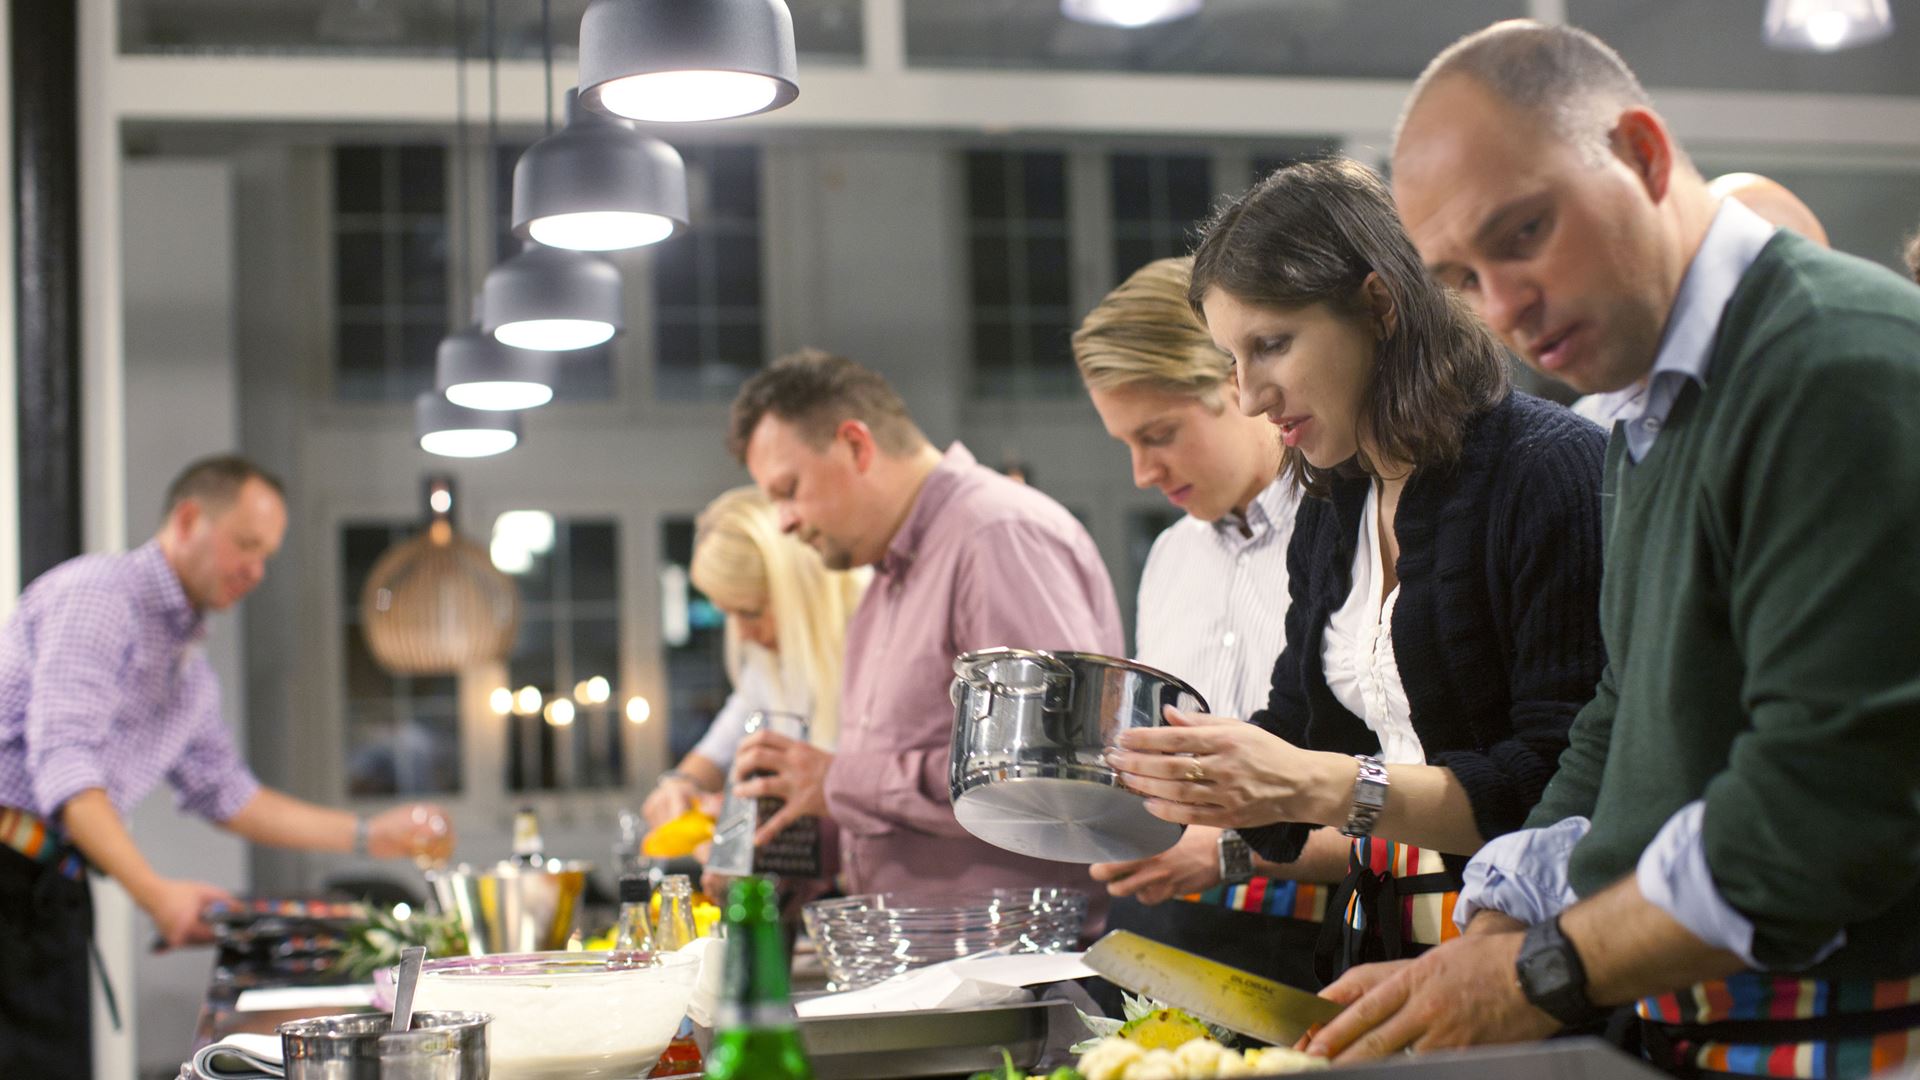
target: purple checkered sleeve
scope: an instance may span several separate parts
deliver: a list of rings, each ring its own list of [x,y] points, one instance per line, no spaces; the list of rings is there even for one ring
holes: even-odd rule
[[[50,818],[72,797],[88,789],[108,787],[106,772],[112,714],[101,706],[118,696],[120,674],[131,662],[138,623],[129,598],[94,588],[74,588],[42,614],[34,637],[33,690],[26,709],[27,761],[35,811]]]
[[[0,635],[0,803],[54,819],[68,800],[87,789],[104,789],[123,816],[165,778],[178,791],[180,807],[217,821],[229,818],[257,794],[259,783],[239,758],[221,714],[218,681],[202,651],[203,625],[155,543],[124,554],[82,556],[46,573],[26,590]]]
[[[219,683],[206,656],[197,654],[189,659],[182,679],[190,680],[193,700],[186,713],[195,719],[194,734],[167,775],[168,782],[177,790],[179,809],[216,821],[226,821],[256,795],[261,785],[242,762],[222,717]]]

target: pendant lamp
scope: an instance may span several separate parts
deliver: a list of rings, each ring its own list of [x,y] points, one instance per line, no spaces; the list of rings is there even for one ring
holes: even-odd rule
[[[1884,39],[1893,32],[1893,20],[1888,0],[1770,0],[1765,15],[1765,38],[1770,46],[1781,49],[1829,52],[1865,45]]]
[[[564,353],[609,341],[622,326],[621,279],[618,269],[599,256],[529,243],[524,250],[495,266],[485,277],[482,296],[483,329],[502,343],[524,349]]]
[[[1202,6],[1202,0],[1061,0],[1061,12],[1067,18],[1081,22],[1126,28],[1138,28],[1173,21],[1196,14]]]
[[[559,357],[553,353],[521,349],[506,345],[476,327],[444,337],[438,347],[436,362],[436,387],[450,403],[472,409],[494,411],[520,410],[538,407],[552,400],[559,373]]]
[[[529,147],[514,166],[511,218],[515,235],[550,247],[584,251],[621,250],[659,242],[687,226],[689,219],[686,173],[681,155],[667,142],[641,134],[629,121],[584,108],[571,88],[565,95],[566,126]]]
[[[415,403],[415,430],[422,450],[441,456],[469,458],[492,456],[511,449],[519,442],[520,422],[518,412],[477,410],[454,404],[437,391],[427,391],[417,396]]]
[[[369,653],[388,672],[405,675],[450,674],[506,659],[518,627],[519,591],[513,580],[491,565],[486,549],[456,533],[452,516],[452,481],[445,477],[428,478],[429,524],[421,533],[385,551],[371,569],[360,599],[361,621]]]
[[[773,110],[791,102],[798,96],[796,51],[791,15],[783,0],[592,0],[581,18],[579,52],[579,80],[582,98],[589,107],[630,119],[659,122],[691,122],[723,119]]]

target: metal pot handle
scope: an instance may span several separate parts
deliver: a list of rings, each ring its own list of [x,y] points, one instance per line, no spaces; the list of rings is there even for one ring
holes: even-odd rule
[[[990,681],[976,674],[982,668],[991,663],[1004,659],[1020,659],[1042,668],[1052,677],[1071,680],[1074,672],[1066,663],[1050,653],[1036,650],[1026,650],[1003,647],[998,649],[981,650],[968,654],[977,658],[963,668],[956,659],[956,677],[976,687],[991,685]],[[1007,654],[1002,656],[983,655],[997,652]]]

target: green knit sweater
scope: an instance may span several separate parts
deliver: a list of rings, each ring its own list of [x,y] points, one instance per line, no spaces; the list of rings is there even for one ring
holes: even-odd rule
[[[1688,385],[1643,461],[1633,464],[1618,433],[1610,445],[1602,503],[1606,544],[1601,619],[1609,661],[1595,698],[1576,719],[1558,772],[1528,824],[1539,827],[1572,815],[1590,816],[1594,827],[1572,854],[1571,884],[1584,897],[1633,872],[1640,854],[1675,810],[1703,798],[1707,862],[1721,895],[1755,924],[1755,958],[1769,969],[1802,969],[1837,930],[1847,932],[1845,947],[1805,973],[1810,977],[1879,979],[1920,975],[1920,290],[1878,266],[1823,250],[1783,230],[1742,278],[1718,327],[1705,386]]]

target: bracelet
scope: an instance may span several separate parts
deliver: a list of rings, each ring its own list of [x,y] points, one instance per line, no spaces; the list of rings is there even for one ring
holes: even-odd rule
[[[663,771],[656,780],[656,787],[671,780],[679,780],[690,784],[697,788],[703,787],[696,778],[676,768]]]
[[[370,820],[364,815],[356,815],[352,854],[363,857],[369,855]]]

